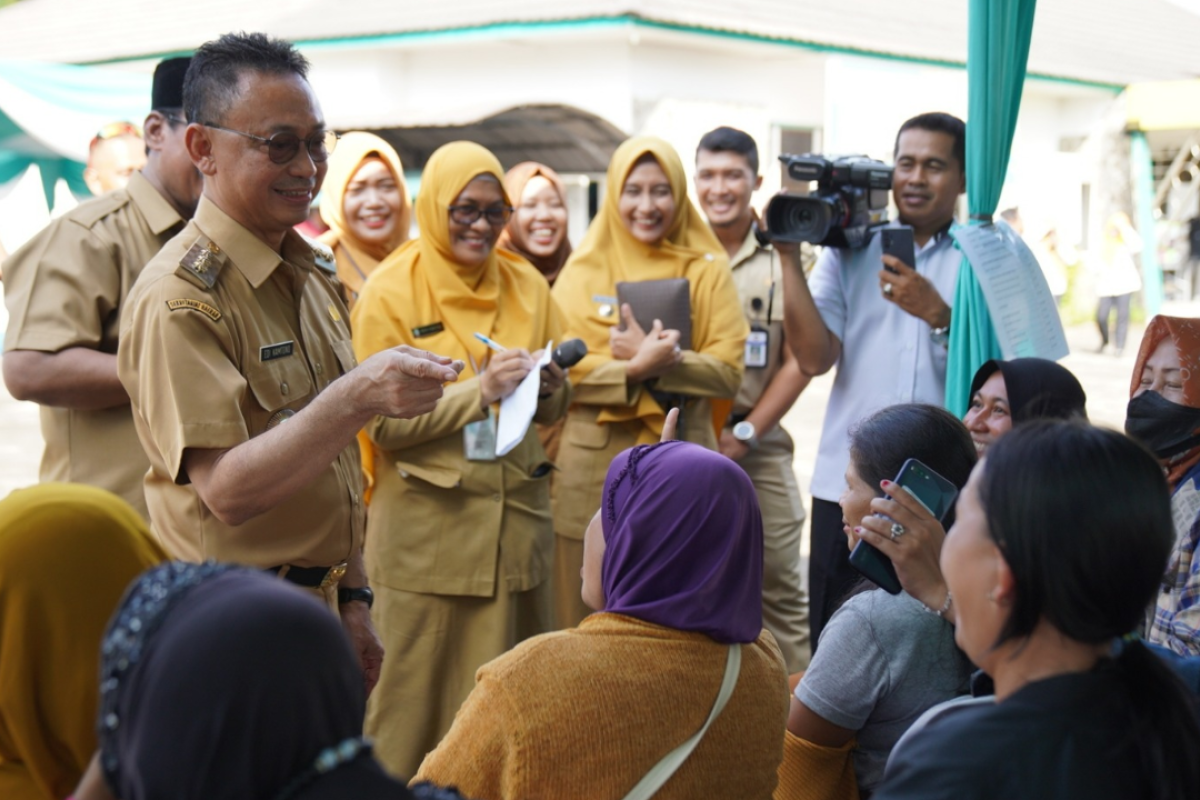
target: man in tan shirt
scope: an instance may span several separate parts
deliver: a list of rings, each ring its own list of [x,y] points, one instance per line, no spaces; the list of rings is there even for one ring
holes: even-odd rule
[[[151,261],[129,297],[122,319],[118,372],[131,397],[138,433],[152,465],[146,488],[153,530],[176,557],[192,560],[212,558],[268,569],[335,602],[362,662],[369,690],[377,679],[383,651],[370,620],[371,595],[362,563],[364,512],[357,432],[376,415],[410,419],[435,408],[445,382],[456,381],[461,365],[408,347],[386,350],[355,366],[345,308],[332,281],[332,265],[292,228],[304,219],[323,178],[337,136],[327,130],[316,98],[306,79],[308,63],[290,44],[258,34],[229,34],[201,46],[193,57],[184,88],[187,151],[205,178],[204,193],[192,222]]]
[[[746,345],[744,379],[719,442],[720,452],[739,463],[752,480],[759,499],[764,531],[763,622],[776,638],[790,674],[806,668],[810,657],[807,595],[803,588],[800,567],[800,542],[805,513],[793,467],[794,446],[791,437],[779,423],[810,381],[800,370],[790,350],[784,346],[782,289],[778,265],[770,247],[759,241],[750,197],[760,184],[757,146],[750,136],[739,130],[722,126],[704,135],[697,149],[695,183],[699,202],[715,234],[725,247],[751,332]]]
[[[193,214],[203,181],[186,152],[182,114],[182,87],[188,59],[176,58],[159,63],[154,76],[151,111],[144,123],[148,153],[145,169],[132,175],[126,187],[87,202],[53,222],[4,263],[4,295],[10,316],[3,361],[4,380],[13,397],[39,403],[45,448],[40,471],[40,480],[88,483],[115,492],[147,516],[142,484],[149,465],[135,431],[127,394],[117,377],[116,358],[120,312],[129,291],[144,266]]]

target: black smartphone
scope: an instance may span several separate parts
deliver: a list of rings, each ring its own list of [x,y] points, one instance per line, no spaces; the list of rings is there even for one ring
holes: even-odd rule
[[[915,267],[915,247],[913,229],[908,226],[882,228],[880,233],[883,254],[893,256],[910,267]],[[887,270],[895,273],[895,270],[885,265]]]
[[[905,488],[939,521],[943,520],[955,501],[958,491],[954,484],[918,460],[907,459],[893,482]],[[894,567],[889,558],[873,546],[860,540],[850,554],[849,561],[860,573],[891,594],[899,594],[902,589]]]

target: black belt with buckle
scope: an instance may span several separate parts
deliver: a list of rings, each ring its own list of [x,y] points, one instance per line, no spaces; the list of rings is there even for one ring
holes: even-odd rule
[[[282,565],[266,569],[265,572],[285,579],[299,586],[309,588],[323,588],[338,583],[345,574],[347,565],[343,563],[330,567],[311,567],[307,568],[288,565]]]

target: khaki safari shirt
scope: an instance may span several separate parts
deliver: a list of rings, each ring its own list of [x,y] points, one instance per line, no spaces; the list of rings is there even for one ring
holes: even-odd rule
[[[289,564],[300,567],[328,567],[345,561],[362,540],[364,517],[359,447],[353,442],[312,483],[276,507],[236,527],[225,525],[201,502],[182,466],[185,449],[229,449],[282,424],[310,403],[320,391],[355,366],[345,308],[335,287],[317,264],[322,252],[293,231],[285,234],[281,256],[203,197],[192,222],[151,261],[127,302],[122,321],[118,363],[120,378],[131,396],[137,430],[152,464],[145,488],[153,529],[173,556],[191,561],[209,558],[263,567]]]
[[[771,248],[759,245],[752,225],[741,247],[731,260],[732,276],[748,323],[753,331],[766,331],[768,336],[767,364],[764,368],[746,365],[742,384],[735,398],[733,410],[735,414],[746,414],[752,410],[783,364],[784,333],[783,326],[784,308],[781,268],[778,257]]]
[[[6,262],[4,269],[5,300],[10,316],[4,349],[54,353],[78,346],[116,355],[121,308],[141,270],[184,223],[179,214],[140,173],[134,173],[126,187],[85,202],[44,229]],[[89,410],[42,405],[39,412],[45,447],[40,469],[40,480],[85,483],[106,489],[123,497],[144,516],[148,516],[142,485],[150,464],[138,439],[129,405]]]

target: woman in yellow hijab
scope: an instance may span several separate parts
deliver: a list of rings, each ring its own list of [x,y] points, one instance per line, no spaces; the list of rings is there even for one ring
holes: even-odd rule
[[[352,312],[355,351],[361,360],[385,348],[406,344],[467,362],[459,382],[449,385],[434,412],[412,420],[378,418],[367,426],[376,481],[369,512],[365,557],[376,599],[374,617],[387,649],[380,680],[370,700],[366,727],[381,761],[395,774],[409,776],[443,736],[472,687],[476,669],[524,639],[552,628],[552,600],[549,589],[553,539],[548,480],[552,469],[532,424],[512,450],[497,456],[497,408],[534,367],[538,351],[562,339],[562,323],[545,280],[525,259],[495,246],[512,212],[499,162],[487,149],[469,142],[453,142],[437,150],[426,164],[415,208],[421,236],[405,244],[374,272]],[[535,422],[548,423],[563,416],[570,398],[564,372],[552,364],[540,372]],[[478,332],[507,349],[496,353],[475,336]]]
[[[117,496],[89,485],[49,483],[15,491],[0,503],[0,797],[9,800],[61,800],[73,792],[97,745],[95,733],[98,696],[99,651],[104,630],[126,587],[139,573],[167,558],[136,511]]]
[[[319,240],[333,249],[338,277],[348,306],[352,307],[367,278],[382,260],[408,239],[411,215],[408,192],[404,181],[402,164],[395,150],[382,138],[366,132],[350,132],[342,135],[335,151],[330,157],[319,208],[322,218],[330,228]]]
[[[589,611],[580,598],[583,533],[599,505],[606,469],[615,455],[636,444],[658,441],[667,405],[682,405],[683,438],[716,450],[710,398],[733,398],[741,384],[744,342],[749,332],[723,249],[687,196],[685,171],[678,155],[668,143],[655,137],[634,137],[614,152],[607,174],[607,192],[601,208],[552,290],[566,320],[567,338],[580,337],[588,344],[589,354],[570,372],[574,395],[563,433],[554,488],[556,620],[559,627],[576,626]],[[678,331],[639,328],[628,309],[617,307],[617,282],[687,278],[691,305],[691,349],[680,350]],[[617,330],[624,317],[628,330]]]

